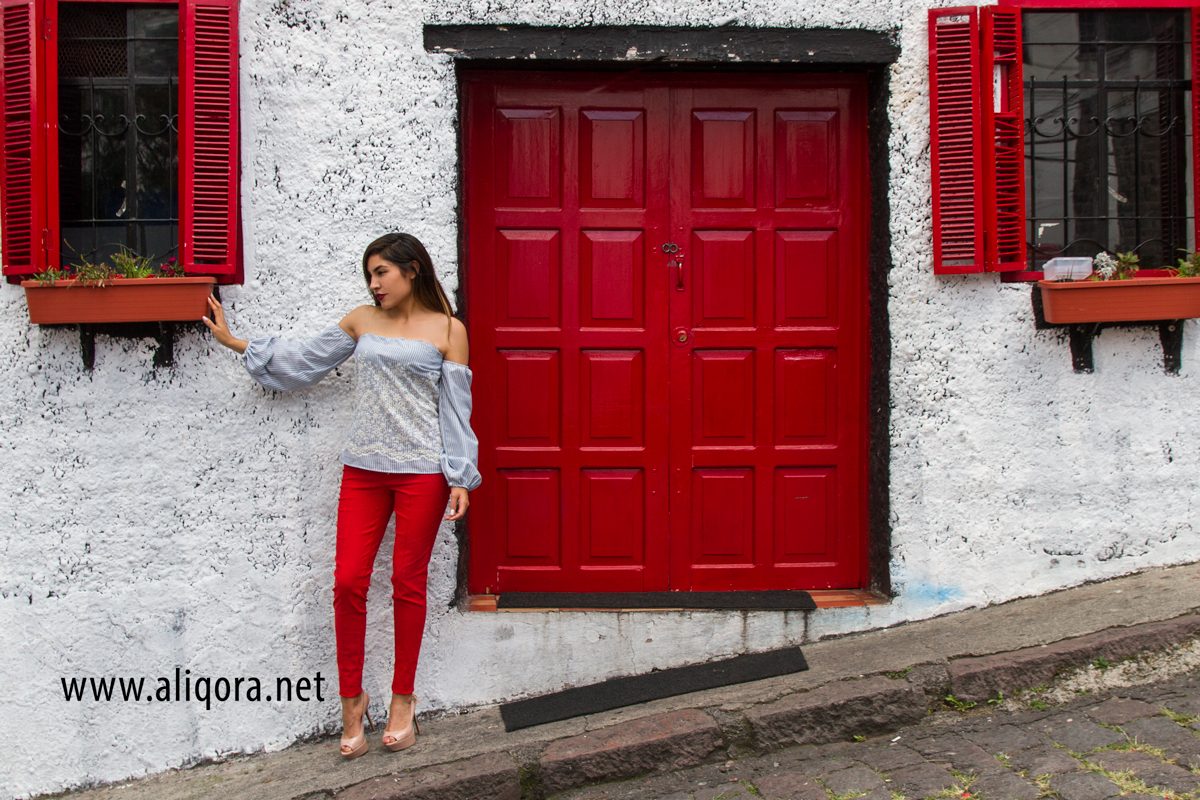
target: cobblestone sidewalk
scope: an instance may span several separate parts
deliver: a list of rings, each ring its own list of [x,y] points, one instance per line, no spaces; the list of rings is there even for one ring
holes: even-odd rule
[[[971,798],[975,800],[1106,800],[1111,797],[1200,799],[1200,668],[1189,673],[1157,683],[1082,695],[1067,704],[1041,710],[1004,710],[986,705],[965,712],[943,711],[881,739],[789,748],[759,757],[677,771],[657,777],[587,788],[559,795],[556,800],[766,800],[923,800],[927,798]]]

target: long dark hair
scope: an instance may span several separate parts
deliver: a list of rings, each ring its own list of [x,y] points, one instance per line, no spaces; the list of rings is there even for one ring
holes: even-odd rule
[[[373,241],[366,249],[363,256],[363,277],[369,287],[371,278],[368,263],[371,256],[377,255],[384,260],[397,266],[413,280],[413,291],[417,301],[428,310],[445,313],[450,337],[452,312],[448,298],[437,277],[430,256],[420,241],[413,236],[405,233],[389,233]],[[380,303],[373,297],[376,307]]]

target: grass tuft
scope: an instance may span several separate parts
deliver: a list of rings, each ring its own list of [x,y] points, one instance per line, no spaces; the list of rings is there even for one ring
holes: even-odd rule
[[[974,702],[968,702],[962,701],[954,697],[954,695],[950,694],[945,697],[944,701],[945,705],[957,711],[962,712],[969,711],[978,705]]]
[[[1168,758],[1164,749],[1139,742],[1135,737],[1124,742],[1121,742],[1099,748],[1096,752],[1106,751],[1121,752],[1140,752],[1148,754],[1166,762],[1171,763]]]
[[[1164,706],[1161,709],[1161,713],[1176,723],[1185,727],[1196,721],[1197,717],[1179,713]]]
[[[951,773],[957,782],[955,785],[936,794],[930,796],[930,800],[949,800],[967,797],[975,797],[970,792],[970,787],[978,778],[978,776],[970,773],[964,773],[957,770],[951,769]]]
[[[1121,791],[1122,795],[1133,794],[1156,795],[1168,798],[1180,797],[1165,787],[1152,787],[1136,777],[1136,773],[1131,770],[1123,770],[1115,771],[1106,769],[1099,764],[1089,760],[1083,755],[1072,751],[1068,751],[1081,765],[1084,769],[1101,775],[1116,784]],[[1130,742],[1131,747],[1140,747],[1135,740]],[[1109,748],[1098,748],[1097,752],[1103,751]]]

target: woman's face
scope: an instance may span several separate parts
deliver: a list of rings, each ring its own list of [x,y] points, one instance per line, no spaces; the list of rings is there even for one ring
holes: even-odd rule
[[[377,254],[368,258],[368,271],[370,276],[369,289],[381,308],[388,309],[397,307],[412,295],[413,279],[396,264],[385,260]]]

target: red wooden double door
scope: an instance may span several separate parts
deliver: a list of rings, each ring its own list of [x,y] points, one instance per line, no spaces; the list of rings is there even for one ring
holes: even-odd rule
[[[471,496],[471,591],[605,591],[849,588],[864,584],[866,325],[866,83],[855,75],[719,76],[493,73],[469,75],[465,87],[466,284],[482,487]]]

